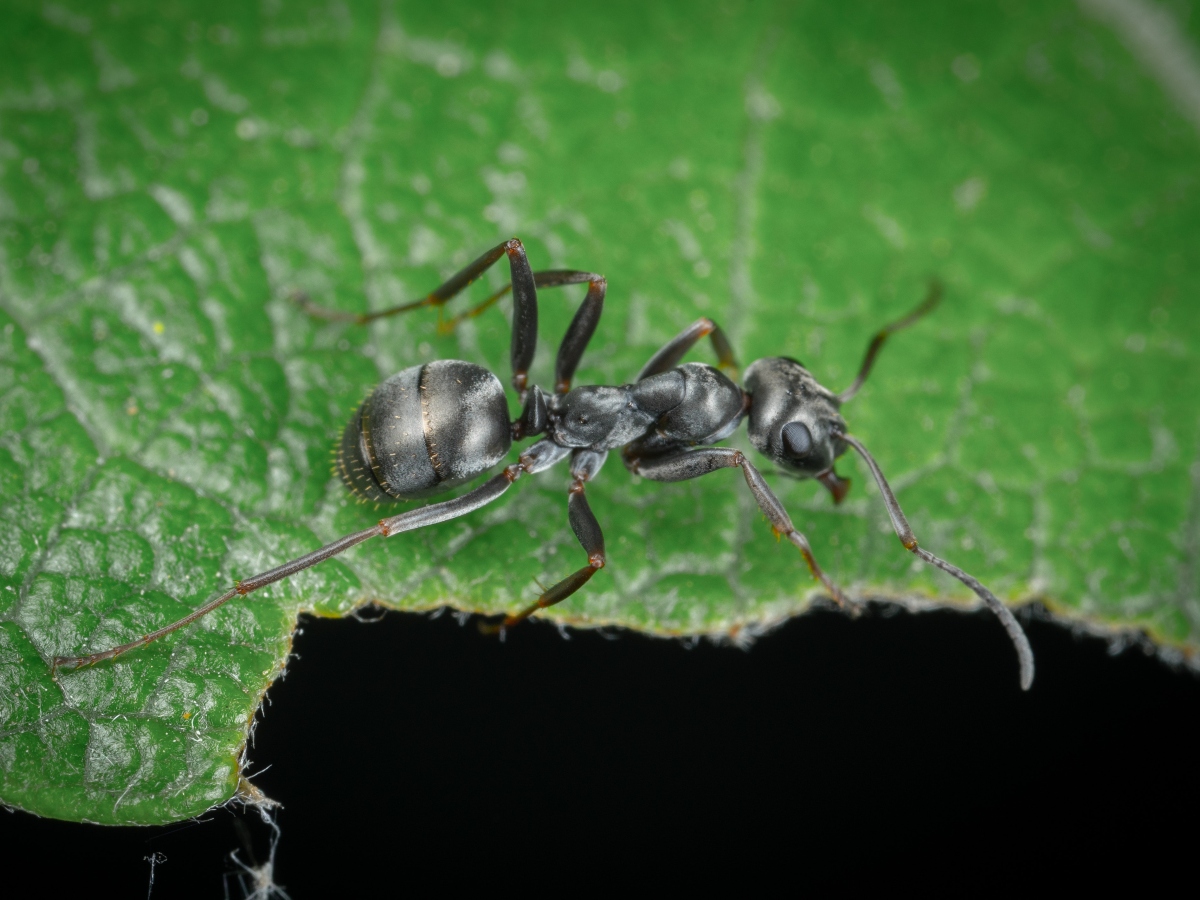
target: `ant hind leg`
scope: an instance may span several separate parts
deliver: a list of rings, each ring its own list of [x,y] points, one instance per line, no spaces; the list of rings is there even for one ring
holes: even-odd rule
[[[475,281],[501,257],[512,243],[520,244],[516,238],[490,249],[458,272],[423,298],[369,313],[352,313],[331,309],[314,303],[302,292],[295,292],[291,298],[309,315],[327,320],[363,324],[425,307],[435,306],[439,308]],[[495,298],[512,289],[510,285]]]
[[[372,313],[352,314],[327,309],[314,304],[302,295],[295,295],[296,302],[311,315],[335,321],[346,321],[363,324],[382,318],[407,312],[426,306],[441,306],[462,291],[505,255],[509,258],[514,303],[513,326],[510,354],[513,374],[512,382],[517,391],[524,396],[528,369],[532,362],[536,347],[537,325],[537,301],[535,280],[520,239],[513,238],[490,249],[423,298]]]
[[[234,582],[234,587],[178,620],[129,642],[103,651],[77,656],[58,656],[51,661],[55,676],[60,669],[70,670],[93,665],[143,647],[188,625],[209,614],[227,602],[289,577],[337,555],[354,546],[376,537],[387,537],[437,524],[469,513],[496,500],[523,474],[533,474],[554,465],[568,452],[549,441],[540,441],[527,449],[518,461],[479,486],[453,499],[428,504],[381,520],[373,527],[344,536],[314,551],[247,579]]]

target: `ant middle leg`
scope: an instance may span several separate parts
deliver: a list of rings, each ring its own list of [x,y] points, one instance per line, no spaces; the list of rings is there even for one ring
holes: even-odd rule
[[[604,463],[607,453],[585,450],[574,450],[571,467],[572,481],[569,491],[568,508],[570,525],[588,557],[588,564],[542,592],[536,601],[518,613],[507,615],[501,622],[494,624],[480,623],[480,630],[488,634],[496,634],[523,621],[539,610],[552,606],[568,598],[585,585],[597,571],[607,564],[602,530],[586,498],[585,491],[586,482],[592,479]]]
[[[724,468],[741,468],[747,484],[760,509],[770,522],[774,533],[785,538],[799,550],[815,580],[820,582],[839,606],[845,607],[854,605],[818,565],[807,538],[795,528],[784,507],[760,473],[740,451],[732,448],[710,447],[691,450],[680,450],[647,457],[628,456],[625,464],[635,474],[655,481],[670,482],[690,480]]]
[[[701,339],[706,336],[710,338],[713,349],[718,358],[718,368],[735,380],[739,369],[732,347],[723,330],[712,319],[700,318],[657,351],[641,370],[635,380],[640,381],[648,377],[668,371],[676,366],[685,354]]]

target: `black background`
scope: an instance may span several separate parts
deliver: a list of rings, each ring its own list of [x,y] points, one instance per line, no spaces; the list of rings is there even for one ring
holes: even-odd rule
[[[955,881],[952,871],[971,871],[974,883],[1056,869],[1065,874],[1129,871],[1144,882],[1173,873],[1192,879],[1200,782],[1200,680],[1134,648],[1112,656],[1106,643],[1043,621],[1026,622],[1039,667],[1032,693],[1019,692],[1015,655],[998,623],[987,614],[910,614],[877,606],[857,620],[821,610],[793,621],[746,651],[702,642],[695,646],[622,632],[569,634],[536,622],[511,630],[505,643],[479,635],[473,621],[392,614],[375,623],[305,620],[288,676],[273,688],[250,755],[256,784],[282,804],[275,877],[293,897],[361,895],[433,878],[441,885],[473,879],[518,886],[565,870],[577,884],[615,879],[736,877],[747,886],[776,869],[795,879],[889,877],[894,861]],[[9,875],[30,870],[54,893],[145,897],[151,853],[162,853],[153,896],[221,896],[231,850],[265,859],[270,833],[255,814],[215,809],[198,822],[147,829],[80,826],[0,812],[0,845]]]

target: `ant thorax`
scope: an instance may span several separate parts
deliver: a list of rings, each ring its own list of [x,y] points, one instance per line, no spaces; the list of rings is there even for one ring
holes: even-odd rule
[[[551,398],[549,405],[549,421],[548,434],[554,442],[563,447],[592,449],[601,452],[621,447],[645,433],[657,418],[657,413],[640,405],[634,397],[634,385],[616,386],[586,385],[572,389],[567,394]],[[657,378],[670,379],[669,374]]]
[[[557,444],[566,447],[606,451],[626,446],[641,439],[653,437],[673,444],[688,445],[713,442],[729,435],[741,420],[745,403],[742,391],[716,368],[702,363],[687,363],[663,373],[646,377],[635,383],[621,386],[582,386],[550,399],[548,433]]]

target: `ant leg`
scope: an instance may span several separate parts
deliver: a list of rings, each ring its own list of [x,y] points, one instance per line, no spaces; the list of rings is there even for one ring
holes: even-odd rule
[[[690,480],[724,468],[741,468],[746,482],[760,509],[770,522],[774,533],[788,539],[801,553],[814,579],[820,582],[839,606],[853,605],[817,564],[807,538],[795,528],[782,504],[771,490],[760,473],[738,449],[711,447],[676,452],[643,458],[631,457],[626,464],[636,474],[656,481],[671,482]]]
[[[535,602],[518,613],[508,615],[498,624],[480,624],[481,632],[496,634],[523,621],[537,611],[556,604],[568,598],[586,584],[597,571],[606,565],[606,557],[602,530],[586,499],[585,483],[593,478],[603,464],[607,454],[588,450],[574,450],[571,469],[572,483],[569,489],[568,510],[571,527],[588,557],[588,564],[544,591]]]
[[[583,354],[595,331],[601,316],[606,290],[606,280],[601,276],[579,272],[562,272],[558,273],[540,273],[566,276],[575,280],[554,282],[555,285],[573,283],[587,279],[589,287],[585,297],[572,320],[558,350],[555,372],[555,392],[561,394],[569,391],[574,374]]]
[[[519,240],[513,239],[490,249],[423,298],[375,312],[358,314],[329,309],[313,303],[303,294],[294,294],[293,298],[309,315],[329,320],[365,324],[375,320],[430,306],[440,307],[470,285],[497,261],[514,242],[519,246]]]
[[[605,278],[598,274],[575,270],[545,270],[532,273],[536,288],[549,288],[575,284],[588,283],[588,291],[569,327],[560,347],[556,364],[556,393],[567,393],[576,368],[598,324],[602,311],[607,285]],[[511,290],[511,285],[506,285],[475,306],[444,322],[442,328],[449,331],[465,318],[474,318],[493,305]]]
[[[233,588],[173,623],[132,641],[101,652],[75,657],[54,657],[51,670],[83,668],[122,655],[127,652],[147,645],[160,638],[188,625],[213,611],[235,597],[243,596],[258,588],[282,579],[339,554],[347,549],[382,533],[378,526],[345,536],[319,549],[245,581],[236,581]]]
[[[300,294],[295,299],[311,315],[338,321],[349,321],[362,324],[381,318],[406,312],[425,306],[441,306],[468,286],[488,269],[503,255],[507,255],[510,263],[511,287],[514,297],[513,329],[510,354],[514,388],[523,396],[526,388],[527,372],[536,350],[537,320],[537,302],[535,281],[520,239],[514,238],[498,245],[485,253],[461,270],[424,298],[373,313],[361,314],[349,314],[331,310],[313,304]]]
[[[556,369],[556,392],[566,392],[580,358],[598,323],[603,304],[606,282],[602,276],[577,270],[546,270],[532,274],[521,242],[514,238],[488,251],[423,298],[375,312],[357,314],[328,309],[313,303],[302,293],[292,297],[309,315],[334,321],[344,321],[360,324],[430,306],[441,307],[477,279],[504,254],[508,253],[512,278],[511,282],[468,310],[440,323],[439,329],[448,333],[463,319],[477,317],[509,292],[515,292],[511,357],[514,387],[522,394],[525,390],[527,374],[536,346],[537,320],[536,287],[554,287],[587,282],[589,286],[588,292],[563,341]]]
[[[533,273],[534,284],[538,288],[588,283],[588,291],[569,327],[560,347],[556,364],[555,393],[567,393],[576,368],[598,324],[602,311],[606,288],[606,280],[601,275],[575,270],[544,270]],[[511,285],[506,285],[480,303],[440,324],[439,328],[444,332],[450,331],[463,319],[476,317],[488,309],[511,290]]]
[[[529,370],[538,341],[538,286],[551,288],[588,282],[588,291],[564,338],[563,347],[559,349],[556,381],[559,385],[570,384],[570,379],[600,319],[607,282],[600,275],[569,269],[548,269],[535,276],[529,269],[529,263],[520,241],[514,238],[505,245],[512,271],[512,346],[510,356],[512,364],[512,385],[523,398],[526,393]],[[503,296],[504,291],[483,302],[489,305]]]
[[[423,298],[376,312],[360,313],[344,313],[318,306],[303,296],[295,298],[309,315],[337,321],[362,324],[426,306],[442,306],[495,264],[499,258],[508,253],[512,282],[512,345],[509,356],[512,363],[512,386],[523,396],[528,372],[538,340],[538,290],[534,285],[533,271],[529,269],[529,261],[520,240],[514,238],[492,248]]]
[[[604,281],[603,277],[597,274],[573,270],[543,270],[532,273],[536,288],[554,287],[587,282]],[[463,320],[477,317],[493,306],[512,290],[511,283],[503,286],[484,300],[462,312],[439,322],[439,330],[443,333],[449,333]]]
[[[661,348],[644,366],[635,380],[639,381],[653,375],[660,374],[674,368],[688,351],[703,337],[709,336],[718,359],[718,367],[736,381],[738,366],[732,348],[723,330],[709,318],[701,318],[691,325]]]
[[[535,355],[538,324],[538,312],[535,282],[522,244],[515,238],[504,245],[509,258],[514,302],[510,356],[513,387],[524,400],[527,384],[527,373]]]
[[[894,529],[904,547],[926,562],[950,574],[972,590],[1000,620],[1017,650],[1020,667],[1020,680],[1023,691],[1030,689],[1034,675],[1034,657],[1027,638],[1012,612],[979,581],[969,574],[919,546],[916,538],[891,488],[874,458],[858,440],[846,434],[834,435],[848,444],[861,455],[871,472],[880,490]]]
[[[875,335],[869,345],[858,373],[853,384],[838,395],[839,404],[854,398],[870,373],[877,355],[890,335],[911,325],[930,312],[939,304],[943,293],[943,285],[936,279],[930,282],[926,297],[919,306],[904,317],[887,325]]]
[[[52,664],[53,670],[79,668],[93,665],[145,646],[205,616],[235,597],[245,596],[260,588],[284,579],[337,555],[354,546],[377,536],[385,537],[443,522],[471,512],[497,499],[522,474],[538,472],[564,458],[568,451],[548,441],[541,441],[529,447],[516,464],[511,465],[482,485],[457,498],[421,507],[381,521],[371,528],[344,536],[317,550],[248,579],[235,582],[233,588],[173,623],[132,641],[104,651],[75,657],[54,657]]]

